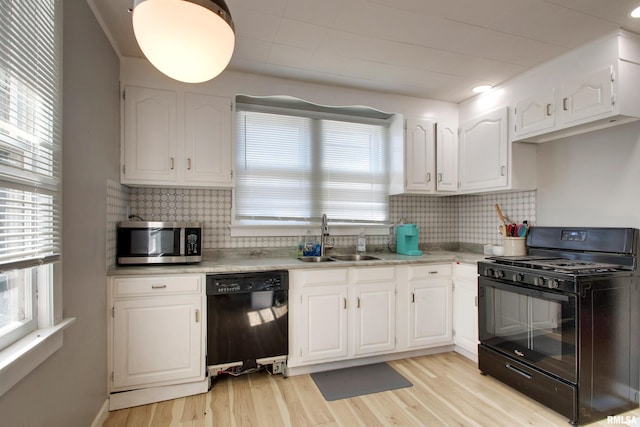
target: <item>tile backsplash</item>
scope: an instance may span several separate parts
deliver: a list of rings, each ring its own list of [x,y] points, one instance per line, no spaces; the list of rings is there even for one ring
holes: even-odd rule
[[[494,205],[499,203],[504,214],[516,223],[527,219],[531,225],[536,223],[536,191],[526,191],[477,195],[437,196],[390,196],[390,219],[394,222],[416,223],[420,230],[420,245],[451,243],[501,244],[501,237],[498,230],[500,223]],[[108,253],[115,253],[115,223],[127,217],[127,211],[148,220],[179,221],[202,221],[205,229],[203,247],[209,249],[260,247],[266,248],[293,247],[297,241],[297,237],[231,237],[230,231],[232,194],[229,190],[163,188],[128,188],[109,180],[108,185],[108,229],[111,235],[107,240],[112,247]],[[367,245],[386,245],[390,238],[386,236],[368,236]],[[336,246],[354,245],[356,236],[341,236],[336,238]]]

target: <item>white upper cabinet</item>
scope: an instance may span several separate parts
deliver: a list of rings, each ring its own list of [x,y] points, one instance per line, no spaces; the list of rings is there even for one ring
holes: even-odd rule
[[[517,190],[530,190],[536,188],[536,156],[535,145],[530,144],[510,143],[508,139],[508,109],[504,107],[486,113],[462,123],[460,130],[459,145],[459,192],[466,193],[476,193],[490,191]]]
[[[138,182],[174,183],[177,179],[177,171],[176,167],[177,155],[177,95],[175,91],[144,88],[131,86],[126,89],[124,97],[124,139],[122,147],[122,167],[121,176],[123,184]]]
[[[457,128],[441,123],[437,125],[436,156],[436,188],[438,192],[456,192],[458,189],[458,153]]]
[[[435,122],[427,119],[407,119],[406,124],[405,154],[406,158],[405,162],[406,174],[406,191],[409,193],[429,193],[435,191]]]
[[[190,93],[185,93],[185,142],[184,146],[186,158],[185,182],[192,184],[198,183],[204,185],[231,186],[231,102],[229,98]]]
[[[507,109],[503,108],[485,114],[481,116],[462,123],[460,131],[460,170],[459,175],[461,191],[504,187],[507,183],[508,161]]]
[[[501,89],[507,102],[514,106],[513,111],[514,124],[511,130],[511,141],[544,142],[640,119],[640,87],[637,83],[640,79],[640,36],[623,30],[618,30],[613,33],[536,68],[512,80]]]
[[[457,135],[453,126],[437,123],[433,120],[425,118],[409,118],[402,124],[402,116],[398,115],[397,123],[392,124],[391,132],[396,132],[393,127],[403,125],[404,138],[392,137],[391,174],[390,194],[430,194],[452,192],[457,191]]]
[[[123,127],[121,183],[128,185],[198,187],[213,187],[222,188],[232,186],[231,157],[231,99],[203,94],[186,93],[179,90],[170,90],[132,86],[126,86],[123,97]]]
[[[607,66],[599,70],[569,81],[564,83],[561,88],[562,104],[562,123],[569,124],[594,117],[611,114],[614,109],[613,87],[614,79],[614,74],[611,66]]]
[[[555,126],[555,89],[549,89],[540,91],[525,99],[516,102],[514,110],[515,124],[515,131],[518,136],[527,135],[551,129]]]

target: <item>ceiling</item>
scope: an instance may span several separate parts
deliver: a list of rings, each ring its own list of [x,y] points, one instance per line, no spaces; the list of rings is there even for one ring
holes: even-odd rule
[[[227,0],[236,28],[236,45],[229,69],[318,83],[456,102],[472,97],[471,87],[481,84],[497,84],[620,27],[640,33],[640,21],[629,17],[630,10],[640,5],[640,0],[284,0]],[[87,0],[119,57],[143,57],[132,33],[130,10],[134,0]]]

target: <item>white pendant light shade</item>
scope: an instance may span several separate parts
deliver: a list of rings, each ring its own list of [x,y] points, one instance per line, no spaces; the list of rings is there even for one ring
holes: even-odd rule
[[[224,0],[135,0],[132,16],[134,34],[141,49],[147,58],[159,71],[176,80],[191,83],[197,83],[209,80],[221,73],[229,63],[234,49],[235,37],[233,22]]]

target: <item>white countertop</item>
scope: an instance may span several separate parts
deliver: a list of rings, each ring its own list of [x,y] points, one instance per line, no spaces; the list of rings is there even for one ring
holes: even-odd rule
[[[468,264],[474,264],[486,257],[482,254],[450,251],[426,251],[420,256],[412,256],[381,252],[374,252],[369,254],[381,258],[381,260],[359,261],[304,262],[299,260],[293,255],[289,256],[265,254],[260,251],[251,251],[241,256],[229,253],[228,255],[223,251],[219,251],[216,255],[206,256],[202,262],[195,264],[160,265],[138,266],[119,266],[108,270],[108,276],[133,275],[182,274],[215,273],[261,271],[270,270],[284,270],[318,268],[332,268],[393,265],[423,263],[441,263],[458,262]]]

